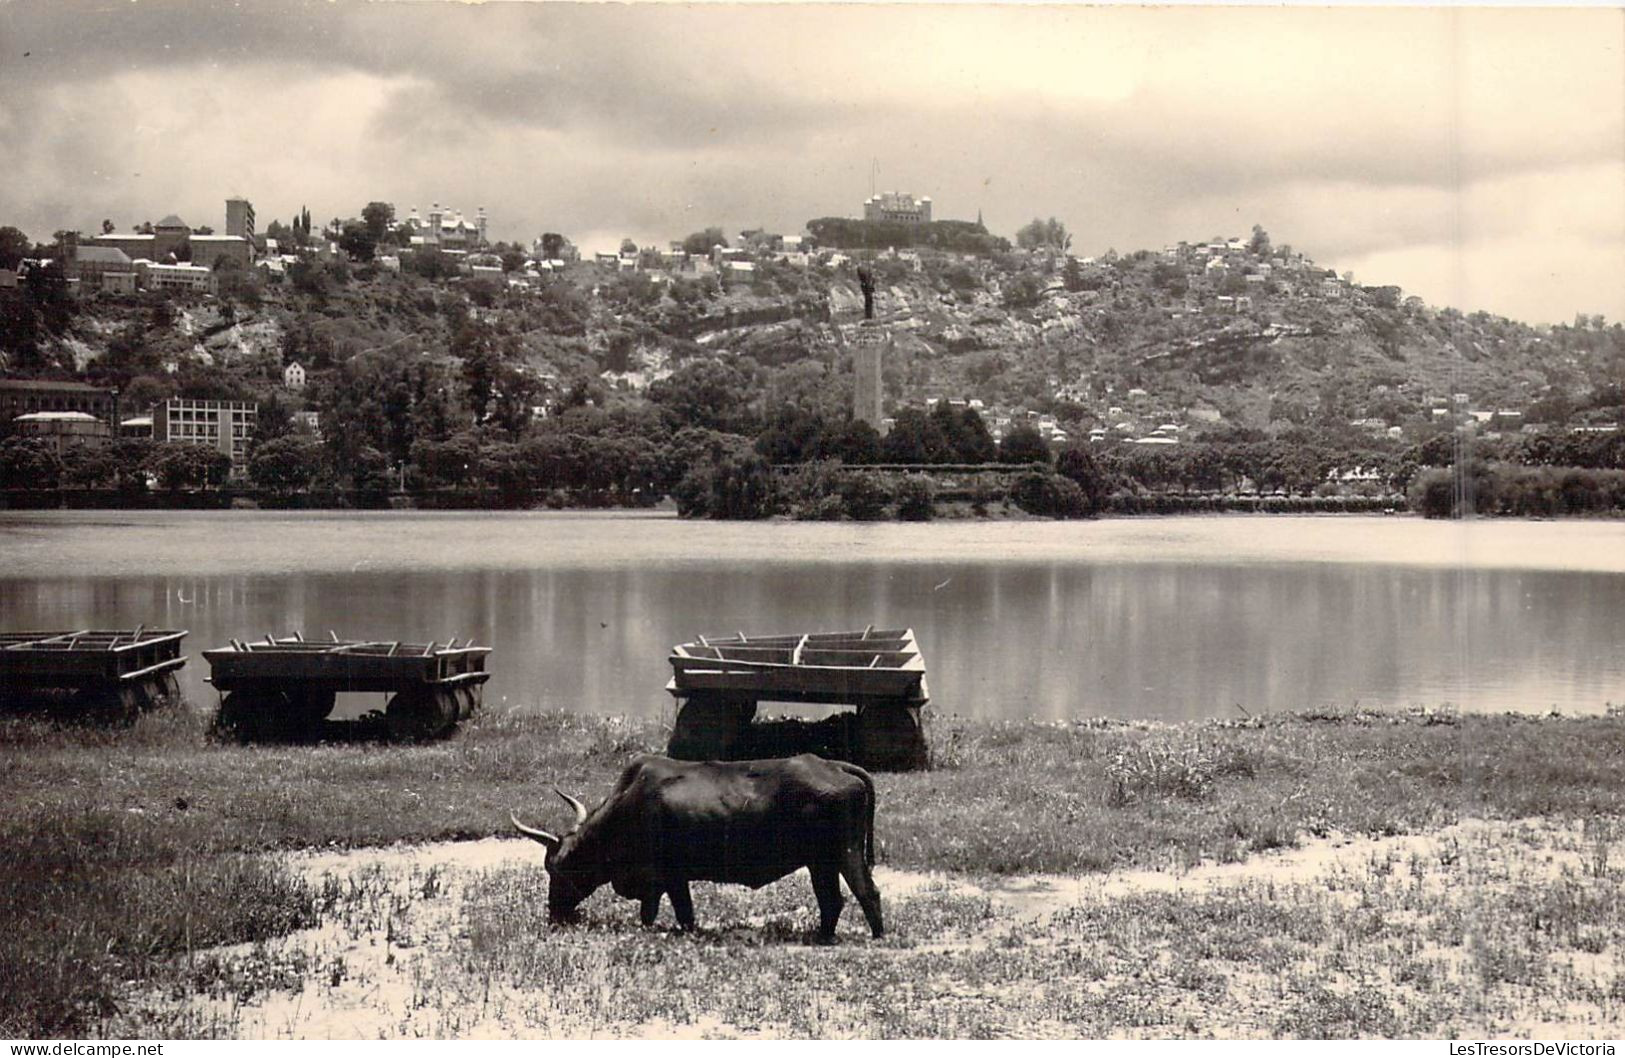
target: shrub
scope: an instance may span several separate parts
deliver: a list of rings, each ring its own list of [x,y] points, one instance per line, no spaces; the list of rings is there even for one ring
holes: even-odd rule
[[[886,482],[879,475],[862,471],[847,471],[840,476],[839,491],[843,507],[847,516],[858,521],[871,521],[883,518],[892,496]]]
[[[1080,517],[1089,513],[1088,500],[1082,489],[1073,481],[1049,471],[1032,470],[1023,472],[1011,486],[1011,500],[1022,510],[1030,514],[1057,518]]]
[[[779,479],[780,500],[793,519],[808,521],[838,521],[843,517],[844,509],[839,490],[839,484],[844,473],[839,461],[825,460],[799,466]]]
[[[748,452],[729,454],[692,468],[673,489],[672,495],[681,516],[736,520],[760,519],[772,515],[776,506],[776,491],[771,466],[757,454]]]
[[[1412,483],[1409,493],[1409,502],[1413,509],[1429,518],[1447,518],[1456,515],[1456,490],[1453,476],[1449,470],[1431,468],[1420,473]]]
[[[931,480],[923,474],[908,474],[900,481],[897,491],[897,516],[901,521],[929,521],[935,516],[935,489]]]

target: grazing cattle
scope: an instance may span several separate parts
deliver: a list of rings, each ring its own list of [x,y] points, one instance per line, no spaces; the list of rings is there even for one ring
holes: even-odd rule
[[[871,876],[875,790],[871,776],[858,766],[805,754],[793,758],[735,762],[684,762],[642,754],[627,766],[606,800],[590,813],[577,799],[555,790],[575,810],[575,825],[561,837],[527,826],[511,815],[515,828],[545,846],[549,914],[556,920],[568,917],[595,890],[608,883],[618,895],[640,901],[642,923],[653,924],[663,895],[669,895],[680,929],[695,927],[690,881],[728,882],[759,888],[806,866],[820,910],[820,938],[832,940],[843,905],[839,879],[843,877],[859,902],[875,938],[883,935],[880,898]]]

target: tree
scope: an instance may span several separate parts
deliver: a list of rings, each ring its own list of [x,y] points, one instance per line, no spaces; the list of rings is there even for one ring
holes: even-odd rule
[[[541,237],[543,255],[545,259],[552,260],[562,258],[566,241],[562,234],[554,232],[546,232]]]
[[[620,255],[624,257],[635,256],[639,253],[639,247],[634,241],[629,238],[623,238],[620,247]]]
[[[826,433],[820,447],[825,456],[858,466],[881,462],[881,434],[862,419],[846,419]]]
[[[52,489],[58,486],[63,464],[51,444],[43,439],[12,437],[0,442],[0,488]]]
[[[484,472],[478,438],[472,431],[465,431],[443,441],[421,440],[414,443],[412,450],[412,460],[432,484],[439,486],[467,486],[477,482]]]
[[[1031,250],[1046,249],[1064,253],[1070,246],[1071,238],[1064,225],[1053,216],[1047,220],[1035,219],[1018,230],[1016,238],[1018,247]]]
[[[1003,438],[999,445],[998,457],[1001,462],[1012,464],[1027,463],[1048,464],[1050,460],[1049,446],[1035,428],[1023,425],[1015,428]]]
[[[250,479],[258,486],[279,491],[297,491],[308,487],[315,478],[322,466],[322,444],[313,437],[296,435],[287,435],[266,442],[258,446],[249,463],[248,472]]]
[[[163,488],[172,490],[217,486],[224,483],[229,475],[231,465],[230,456],[206,445],[176,442],[165,442],[157,447],[153,464]]]
[[[114,223],[109,219],[104,219],[101,223],[101,230],[103,235],[111,234],[115,229]]]
[[[252,433],[249,440],[249,451],[257,451],[260,446],[295,432],[295,423],[283,399],[273,389],[259,404]]]
[[[415,274],[430,280],[448,278],[457,275],[457,268],[446,255],[435,249],[423,248],[414,251],[406,260],[406,267]]]
[[[759,456],[753,453],[746,454],[726,457],[716,465],[712,480],[711,516],[715,518],[738,519],[757,519],[772,514],[774,500],[772,468]]]
[[[893,427],[881,442],[881,456],[887,463],[914,464],[951,463],[956,461],[957,454],[950,439],[944,434],[941,420],[934,415],[929,415],[919,408],[909,407],[898,410]]]
[[[732,365],[709,359],[691,359],[671,375],[652,384],[649,389],[649,398],[666,413],[674,430],[692,426],[728,432],[753,433],[757,419],[751,408],[753,393],[746,376]]]
[[[1022,510],[1031,514],[1060,518],[1078,517],[1088,513],[1087,501],[1080,487],[1070,479],[1046,470],[1024,471],[1011,486],[1011,500]]]
[[[1094,513],[1100,509],[1108,492],[1108,479],[1095,460],[1085,442],[1071,442],[1057,456],[1056,469],[1058,473],[1078,486],[1084,499],[1084,513]]]
[[[708,227],[702,231],[693,233],[686,237],[683,241],[682,248],[686,253],[696,256],[708,256],[715,246],[728,246],[728,241],[720,227]]]
[[[362,209],[362,219],[375,245],[383,240],[393,226],[395,215],[395,208],[391,203],[371,201]]]
[[[1002,285],[1002,299],[1006,308],[1013,309],[1031,308],[1039,304],[1044,290],[1044,282],[1036,273],[1028,271],[1020,273],[1007,281]]]
[[[10,225],[0,227],[0,268],[16,269],[32,247],[31,240],[19,229]]]
[[[484,419],[496,390],[500,360],[489,328],[471,319],[465,321],[453,336],[450,352],[463,361],[462,372],[471,410],[476,421]]]
[[[996,444],[977,410],[970,407],[957,409],[950,405],[940,404],[933,415],[939,421],[949,445],[953,448],[955,462],[970,464],[979,464],[993,461],[998,453]]]
[[[338,241],[341,249],[355,261],[369,261],[373,259],[378,241],[368,226],[364,223],[352,220],[343,223]]]
[[[1252,233],[1249,245],[1249,253],[1258,256],[1267,256],[1271,251],[1271,243],[1269,235],[1261,225],[1255,224],[1252,229]]]

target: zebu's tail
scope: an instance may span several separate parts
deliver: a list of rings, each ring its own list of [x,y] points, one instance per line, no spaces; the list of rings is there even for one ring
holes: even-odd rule
[[[862,781],[866,789],[865,824],[865,858],[867,865],[873,866],[875,862],[874,824],[877,796],[874,782],[871,775],[863,768],[849,762],[834,761],[842,770]]]

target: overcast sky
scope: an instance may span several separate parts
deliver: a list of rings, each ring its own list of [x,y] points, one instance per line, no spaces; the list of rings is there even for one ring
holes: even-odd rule
[[[223,228],[226,196],[249,197],[263,226],[308,205],[315,220],[356,215],[368,200],[489,210],[494,238],[531,240],[545,230],[563,231],[589,252],[629,237],[663,242],[713,224],[795,231],[811,217],[856,214],[874,185],[933,196],[937,218],[984,219],[1005,236],[1035,215],[1061,218],[1082,255],[1248,232],[1261,222],[1275,238],[1367,283],[1397,283],[1433,301],[1548,323],[1595,311],[1625,319],[1625,10],[1423,10],[805,5],[733,6],[391,3],[0,0],[0,218],[43,240],[62,226],[94,231],[105,217],[123,228],[176,211],[189,223]]]

